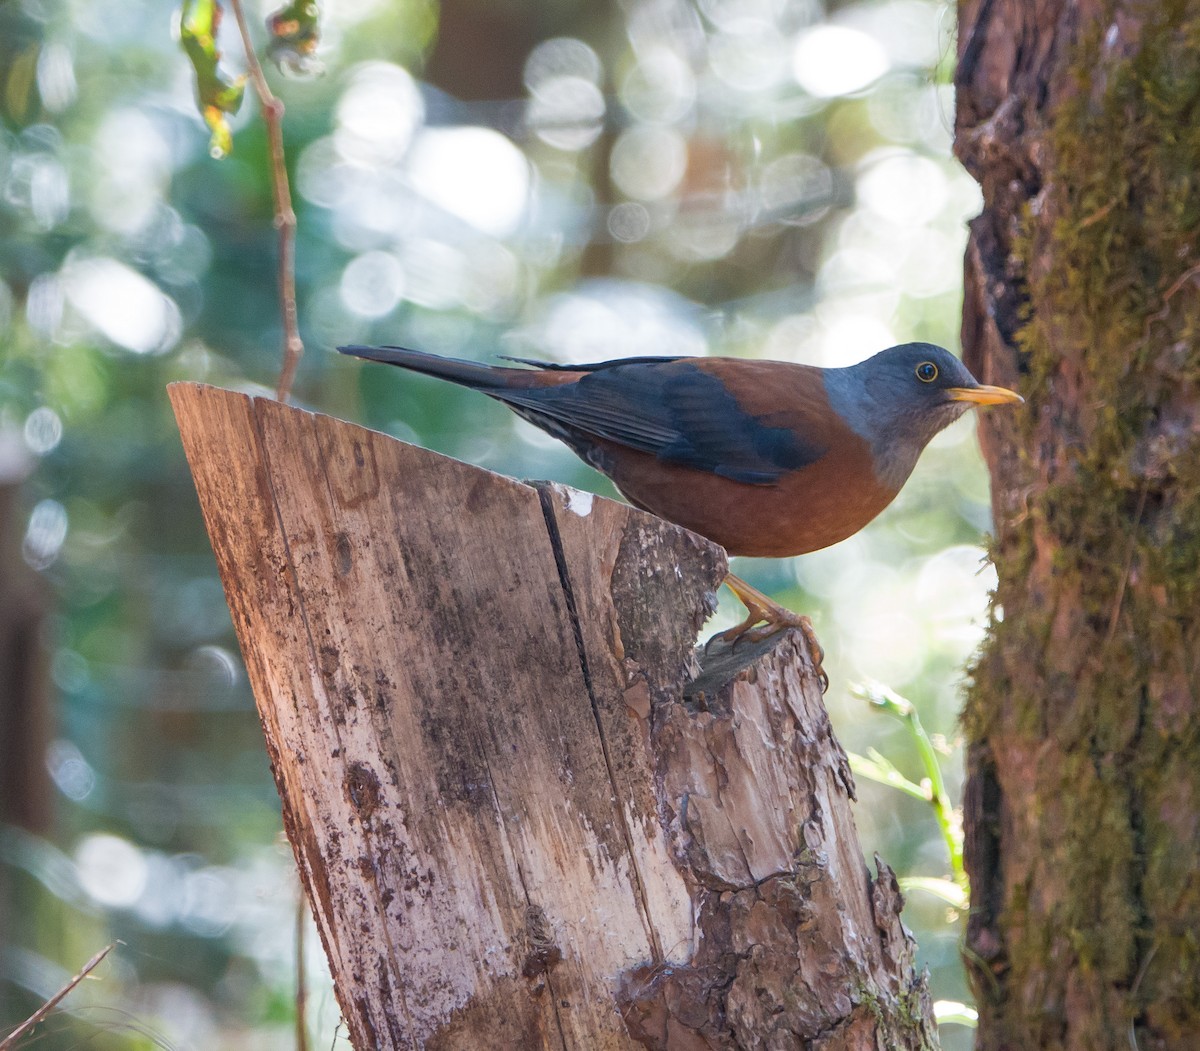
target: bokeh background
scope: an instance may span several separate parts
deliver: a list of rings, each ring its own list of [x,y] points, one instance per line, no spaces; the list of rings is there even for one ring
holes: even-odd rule
[[[163,388],[188,378],[264,393],[274,388],[281,342],[265,131],[249,92],[228,158],[213,158],[178,38],[176,5],[162,0],[8,0],[0,5],[0,891],[0,1038],[110,940],[121,943],[31,1044],[43,1048],[294,1048],[298,889],[250,693]],[[336,355],[337,342],[395,342],[485,360],[505,353],[573,362],[641,354],[732,354],[841,366],[908,339],[957,346],[965,223],[980,207],[975,185],[951,158],[954,9],[939,0],[325,0],[318,71],[268,73],[286,107],[285,138],[299,223],[297,274],[304,356],[294,400],[499,471],[613,492],[560,445],[480,396]],[[895,505],[863,533],[827,551],[787,561],[743,560],[737,571],[793,608],[811,612],[827,652],[832,721],[849,751],[877,750],[915,781],[923,772],[905,729],[851,694],[852,683],[876,679],[912,698],[939,746],[953,796],[961,780],[956,723],[963,669],[980,638],[992,576],[980,543],[990,521],[986,480],[969,418],[937,437]],[[927,803],[859,778],[861,843],[907,877],[946,876],[947,852]],[[957,950],[961,918],[937,897],[914,888],[906,912],[939,1000],[968,1001]],[[304,939],[312,1046],[347,1047],[315,934]],[[227,71],[245,68],[231,16],[220,36]],[[726,594],[710,631],[741,618]],[[945,1046],[969,1047],[969,1029],[945,1025]],[[275,3],[248,5],[256,32]]]

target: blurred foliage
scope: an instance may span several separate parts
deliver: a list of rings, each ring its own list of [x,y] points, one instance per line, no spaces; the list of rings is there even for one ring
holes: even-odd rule
[[[394,342],[481,358],[509,353],[571,361],[640,354],[721,352],[841,365],[910,338],[957,346],[964,222],[979,207],[976,188],[949,158],[953,11],[939,0],[632,0],[628,3],[347,0],[323,6],[315,54],[307,3],[273,30],[324,75],[292,78],[294,62],[267,71],[287,109],[285,132],[298,216],[297,274],[305,355],[295,399],[508,474],[554,478],[611,495],[612,488],[551,439],[469,392],[339,358],[335,343]],[[25,560],[52,584],[57,600],[48,646],[58,726],[46,760],[55,785],[59,823],[49,838],[0,829],[0,1027],[17,1023],[111,939],[122,943],[44,1029],[42,1048],[290,1048],[296,887],[258,725],[163,387],[188,378],[266,393],[275,382],[280,336],[266,136],[254,106],[222,108],[234,150],[218,162],[196,109],[196,76],[180,48],[178,7],[153,0],[6,0],[0,11],[0,427],[19,434],[39,463],[22,503]],[[900,722],[867,718],[844,684],[875,677],[911,697],[934,743],[955,751],[960,668],[978,642],[991,573],[979,544],[990,517],[985,479],[968,422],[939,436],[895,505],[867,530],[837,547],[792,561],[743,561],[739,572],[792,607],[812,613],[827,651],[832,717],[849,750],[875,750],[914,784],[924,773]],[[908,877],[953,877],[928,803],[862,780],[862,843]],[[940,898],[915,890],[907,912],[939,1000],[966,1000],[954,927]],[[219,98],[245,66],[230,18],[202,48]],[[337,1008],[326,984],[309,1001],[317,1047],[334,1042]],[[248,12],[264,50],[271,4]],[[958,759],[944,762],[949,797],[959,793]],[[714,628],[734,623],[737,604],[724,597]],[[308,938],[309,973],[324,970],[317,938]],[[967,1046],[963,1029],[946,1028],[946,1046]]]
[[[195,71],[198,100],[203,118],[211,131],[210,149],[215,157],[228,155],[232,147],[232,135],[227,116],[238,113],[244,96],[244,76],[231,81],[219,71],[220,55],[216,45],[223,8],[214,0],[185,0],[180,18],[180,32],[182,45]]]
[[[295,0],[271,14],[267,21],[269,36],[267,51],[272,60],[282,67],[297,73],[315,73],[319,68],[315,58],[320,39],[319,9],[315,0]]]

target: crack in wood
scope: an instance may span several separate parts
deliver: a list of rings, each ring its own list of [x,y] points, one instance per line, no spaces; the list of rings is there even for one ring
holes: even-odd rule
[[[555,512],[551,487],[544,483],[536,483],[534,487],[537,491],[567,608],[567,612],[574,635],[582,677],[589,700],[600,746],[609,780],[638,898],[639,908],[655,962],[666,958],[653,919],[624,804],[615,772],[588,661],[578,609]]]

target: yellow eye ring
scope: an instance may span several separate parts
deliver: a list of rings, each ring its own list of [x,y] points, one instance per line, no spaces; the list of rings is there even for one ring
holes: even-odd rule
[[[939,371],[936,365],[932,362],[927,361],[921,363],[916,367],[915,372],[918,379],[925,383],[931,383],[935,381],[939,375]]]

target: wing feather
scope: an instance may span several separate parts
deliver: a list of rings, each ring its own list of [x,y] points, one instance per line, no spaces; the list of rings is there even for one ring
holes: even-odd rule
[[[521,415],[560,437],[585,454],[589,442],[602,440],[654,455],[663,461],[701,469],[747,484],[771,485],[786,473],[816,461],[827,451],[823,441],[801,438],[796,428],[746,412],[722,378],[712,372],[710,359],[664,359],[617,362],[594,367],[572,382],[533,388],[488,390],[488,394],[516,408]]]

